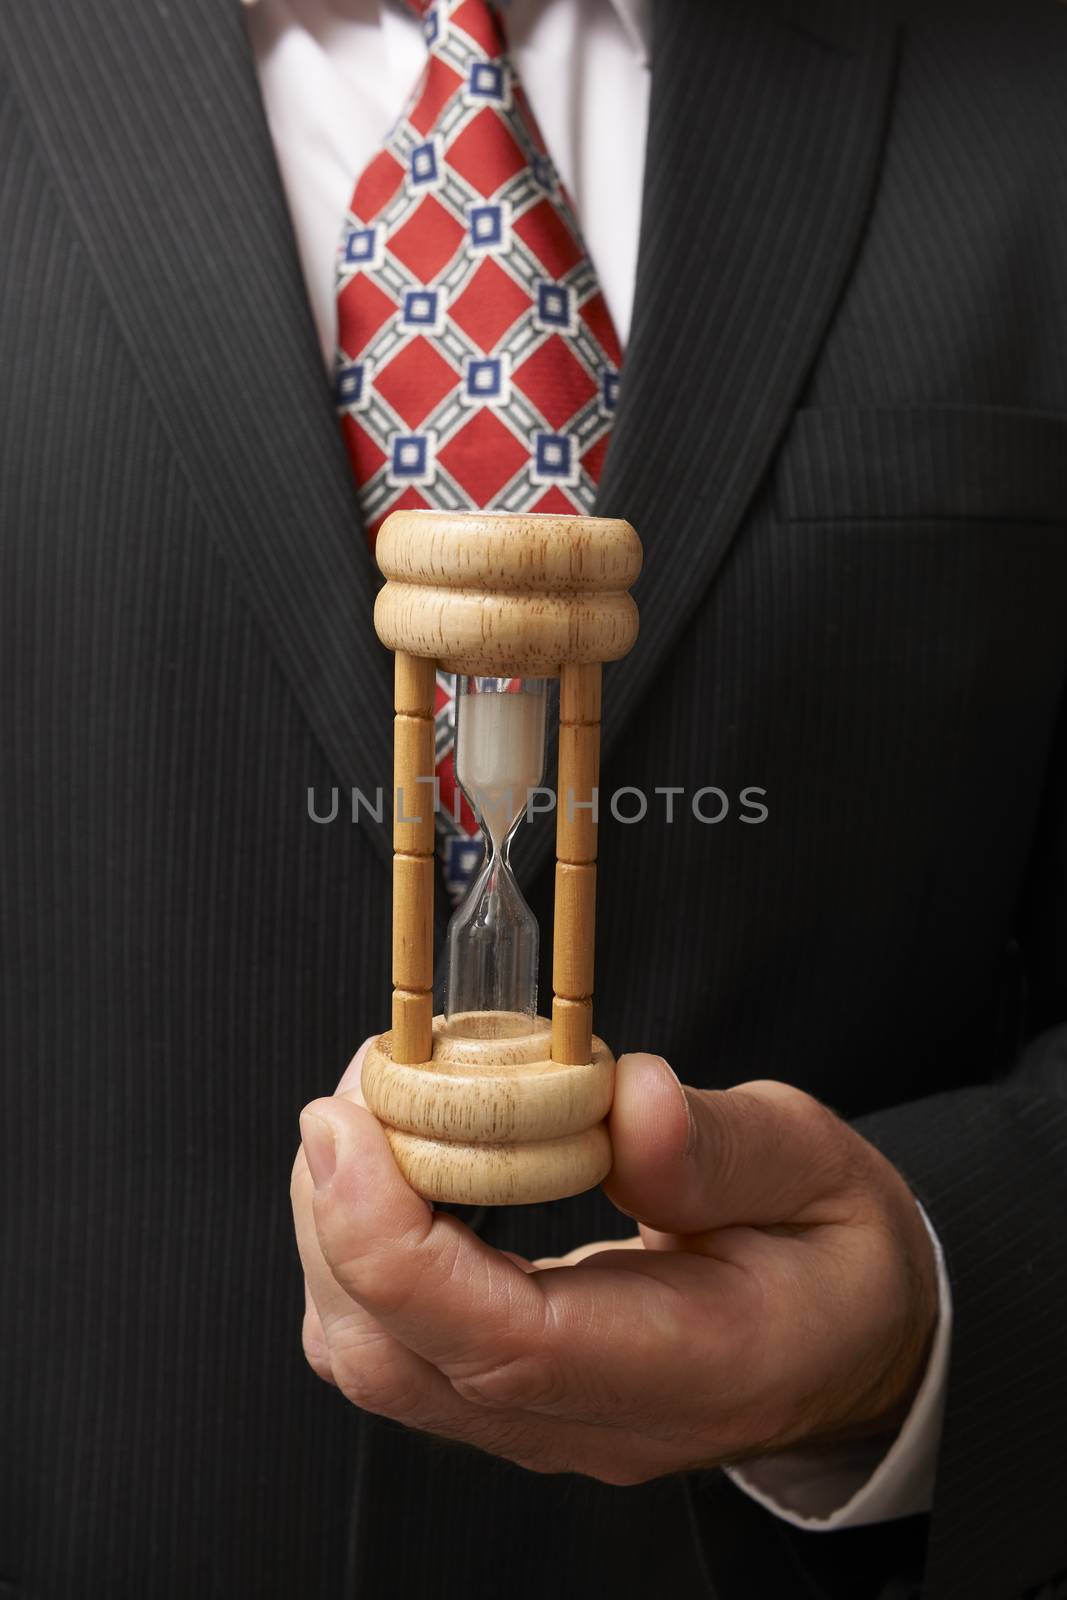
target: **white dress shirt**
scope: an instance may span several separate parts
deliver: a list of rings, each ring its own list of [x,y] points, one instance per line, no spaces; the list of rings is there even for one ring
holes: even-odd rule
[[[335,350],[335,260],[343,216],[358,175],[385,138],[416,84],[427,55],[418,20],[401,5],[372,0],[245,0],[262,89],[324,354],[331,366]],[[574,202],[619,338],[626,344],[635,282],[649,92],[646,0],[569,0],[565,3],[516,0],[506,8],[511,52],[555,163]]]
[[[331,370],[336,346],[335,263],[342,222],[357,177],[380,145],[418,79],[426,57],[420,25],[399,0],[245,0],[254,55],[325,361]],[[620,340],[625,348],[633,304],[650,87],[648,0],[512,0],[504,6],[511,54],[549,149],[574,202]],[[735,1482],[775,1514],[807,1530],[830,1530],[878,1522],[929,1509],[939,1438],[950,1347],[951,1300],[940,1247],[932,1230],[941,1289],[939,1323],[925,1377],[906,1421],[887,1451],[884,1438],[812,1453],[796,1450],[730,1471]]]

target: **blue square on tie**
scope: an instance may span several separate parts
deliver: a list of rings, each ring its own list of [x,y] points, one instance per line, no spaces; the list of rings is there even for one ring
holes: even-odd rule
[[[454,902],[460,898],[481,865],[484,855],[484,847],[480,837],[472,838],[457,834],[444,836],[443,875],[450,899]]]
[[[566,286],[547,282],[538,282],[537,287],[537,318],[541,325],[548,328],[574,332],[573,290]]]
[[[436,5],[433,5],[423,19],[422,25],[424,38],[428,47],[432,47],[437,40],[439,33],[439,17]]]
[[[430,140],[413,147],[410,152],[410,183],[413,188],[431,187],[437,183],[439,178],[438,154],[434,140]]]
[[[504,241],[504,216],[503,207],[500,203],[473,205],[468,209],[468,219],[472,247],[479,250],[492,250],[500,247]]]
[[[343,260],[346,265],[357,266],[375,261],[378,236],[378,229],[374,227],[350,228],[346,234],[343,253]]]
[[[504,66],[500,63],[477,61],[470,66],[468,85],[468,95],[478,100],[501,105],[505,103],[506,95],[506,78]]]
[[[573,481],[575,464],[573,439],[565,435],[549,433],[538,433],[534,435],[535,451],[533,472],[536,481]]]
[[[498,400],[502,397],[503,387],[503,366],[501,358],[488,358],[470,359],[467,363],[465,371],[465,397],[471,401],[485,401]]]
[[[350,363],[338,369],[335,389],[337,406],[342,409],[358,408],[364,397],[364,363]]]
[[[600,397],[602,410],[607,413],[614,413],[617,407],[619,383],[619,373],[611,368],[603,368],[601,374],[601,390]]]
[[[553,164],[548,156],[536,152],[531,159],[530,166],[533,177],[538,186],[550,194],[554,194],[556,189],[556,177]]]
[[[395,434],[391,441],[390,472],[395,479],[425,482],[429,471],[429,442],[427,434]]]
[[[403,291],[402,325],[406,328],[429,330],[435,330],[438,322],[439,308],[439,290],[418,289]]]

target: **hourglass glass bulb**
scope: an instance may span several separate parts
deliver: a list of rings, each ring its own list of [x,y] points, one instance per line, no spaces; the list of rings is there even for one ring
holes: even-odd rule
[[[480,822],[485,842],[485,858],[464,900],[450,921],[447,940],[446,1015],[451,1023],[468,1014],[496,1013],[499,1031],[506,1030],[510,1016],[517,1031],[521,1018],[532,1019],[537,1011],[538,923],[520,893],[509,860],[510,841],[526,809],[530,791],[540,783],[544,766],[545,726],[545,681],[537,679],[462,677],[457,679],[455,760],[457,778]]]

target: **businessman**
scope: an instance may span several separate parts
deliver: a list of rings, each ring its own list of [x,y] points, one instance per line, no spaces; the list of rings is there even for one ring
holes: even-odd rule
[[[833,0],[435,0],[191,0],[185,5],[10,0],[0,11],[2,462],[1,1182],[0,1593],[22,1596],[712,1595],[1017,1599],[1067,1590],[1062,1468],[1067,1171],[1067,287],[1067,13],[1051,0],[928,7]],[[605,1191],[544,1207],[433,1212],[405,1186],[358,1094],[360,1041],[387,1021],[389,821],[346,800],[390,781],[390,662],[373,637],[374,532],[394,505],[457,505],[625,515],[644,541],[640,645],[608,678],[601,787],[649,796],[648,816],[602,827],[596,1027],[623,1054],[612,1121],[615,1166]],[[549,928],[551,830],[540,820],[515,852],[532,905]],[[479,854],[462,808],[438,840],[443,910]],[[441,788],[452,783],[449,684],[440,685]]]

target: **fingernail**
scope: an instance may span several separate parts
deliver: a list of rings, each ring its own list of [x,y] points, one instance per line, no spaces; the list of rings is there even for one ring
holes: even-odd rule
[[[325,1187],[331,1180],[335,1170],[337,1153],[334,1127],[328,1119],[315,1113],[305,1112],[300,1117],[301,1138],[307,1164],[316,1189]]]
[[[672,1079],[684,1109],[687,1121],[687,1134],[684,1155],[691,1156],[697,1148],[697,1129],[689,1096],[677,1073],[664,1058],[658,1056],[657,1059]]]
[[[684,1155],[692,1155],[696,1149],[697,1132],[691,1104],[685,1088],[674,1069],[665,1058],[652,1052],[636,1052],[642,1059],[652,1062],[659,1068],[663,1069],[671,1080],[684,1109],[687,1125],[687,1131]]]

